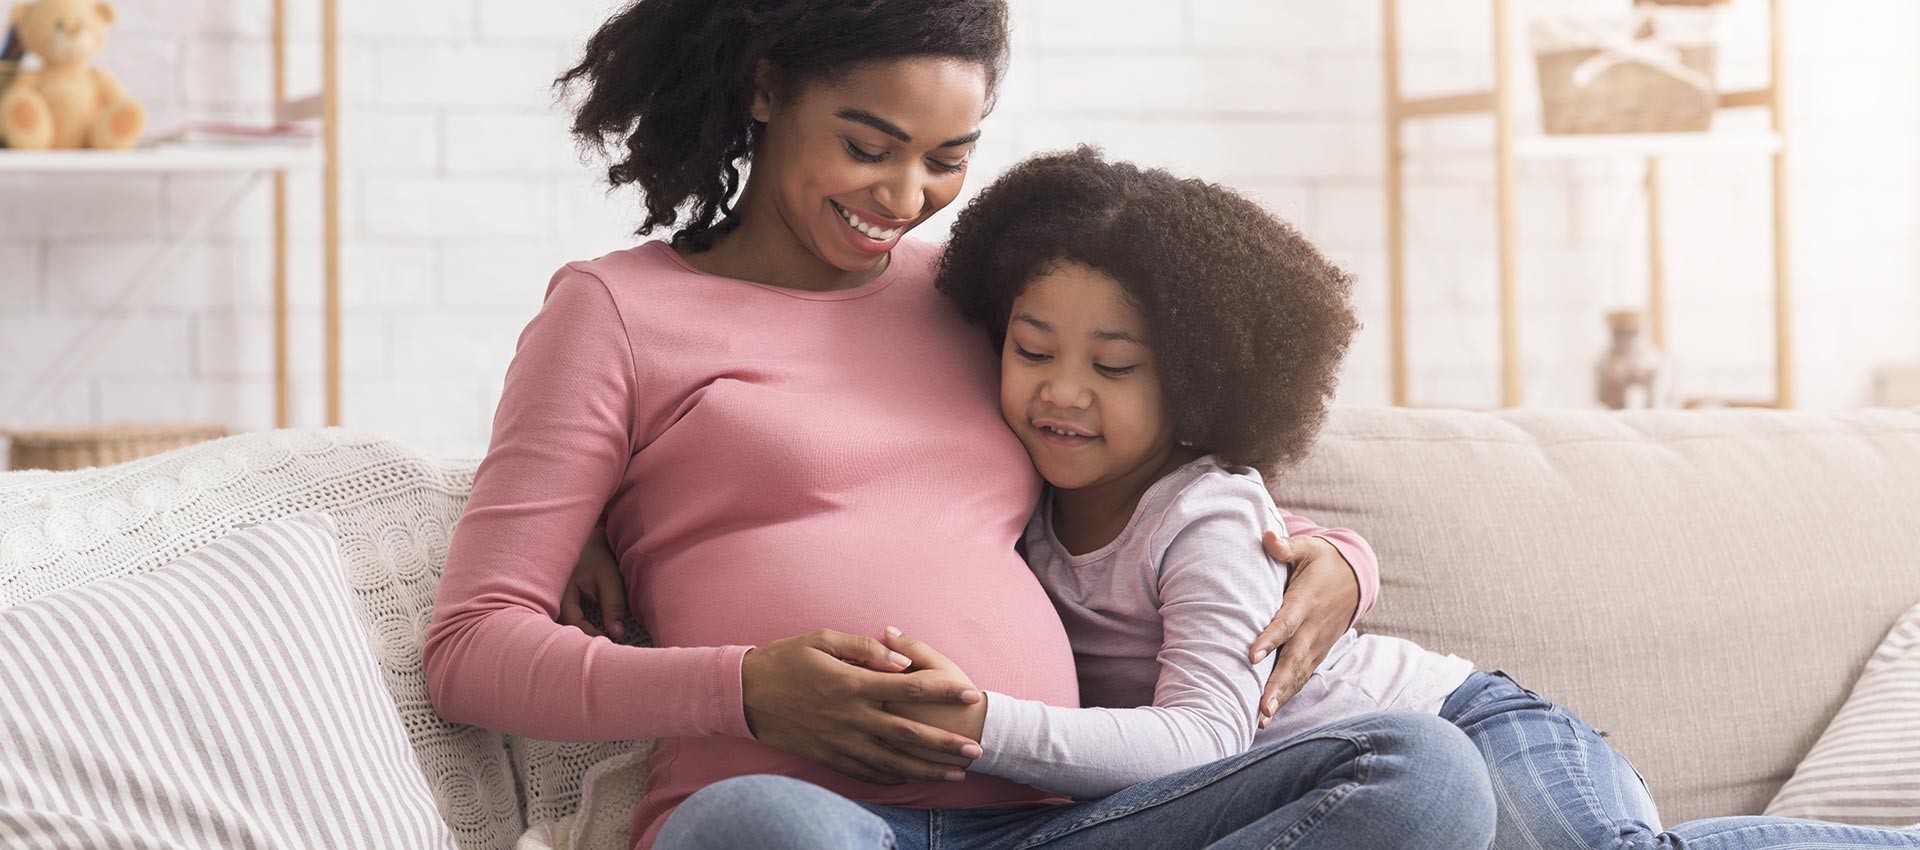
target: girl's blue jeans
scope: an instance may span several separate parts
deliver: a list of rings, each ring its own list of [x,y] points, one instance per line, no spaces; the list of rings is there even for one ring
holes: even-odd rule
[[[1727,817],[1696,820],[1664,829],[1645,782],[1624,756],[1574,713],[1521,686],[1503,672],[1475,672],[1444,702],[1440,716],[1463,729],[1484,758],[1497,800],[1496,850],[1548,850],[1601,848],[1695,850],[1825,850],[1829,848],[1920,848],[1920,832],[1871,828],[1797,819],[1758,817]]]
[[[1460,729],[1437,717],[1404,711],[1358,716],[1202,766],[1136,784],[1104,798],[1068,805],[1014,808],[916,809],[858,803],[812,784],[782,776],[750,775],[721,781],[692,794],[671,815],[656,838],[655,850],[884,850],[1066,850],[1227,848],[1337,848],[1483,850],[1493,837],[1494,802],[1484,763]]]

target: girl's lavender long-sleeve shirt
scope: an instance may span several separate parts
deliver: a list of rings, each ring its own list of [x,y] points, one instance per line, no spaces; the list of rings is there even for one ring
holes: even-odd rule
[[[760,743],[748,732],[740,666],[748,648],[822,627],[875,637],[891,624],[940,646],[981,688],[1049,705],[1080,705],[1072,655],[1059,617],[1015,548],[1040,490],[1031,462],[999,418],[996,353],[931,286],[936,247],[906,239],[881,275],[857,288],[816,294],[699,272],[659,241],[562,267],[550,280],[543,305],[519,338],[469,502],[453,536],[423,653],[430,696],[445,718],[553,741],[660,738],[633,833],[644,849],[677,802],[713,781],[753,772],[792,775],[864,802],[956,808],[1064,802],[1064,798],[992,776],[969,776],[964,783],[866,784]],[[627,647],[554,622],[563,590],[595,521],[602,521],[627,583],[630,605],[656,645]],[[1336,539],[1360,578],[1365,610],[1378,583],[1370,552]]]
[[[1287,569],[1271,562],[1258,541],[1263,531],[1321,535],[1353,545],[1359,539],[1345,530],[1328,531],[1276,507],[1256,469],[1223,466],[1211,454],[1184,465],[1150,486],[1117,538],[1093,551],[1072,554],[1059,540],[1049,520],[1050,494],[1034,514],[1025,539],[1029,562],[1063,618],[1074,650],[1084,708],[1062,707],[988,691],[982,755],[969,769],[1082,798],[1106,795],[1143,780],[1210,762],[1359,713],[1388,709],[1434,712],[1473,668],[1463,659],[1429,651],[1403,639],[1346,632],[1301,690],[1263,731],[1256,728],[1257,701],[1275,658],[1249,663],[1246,648],[1280,605]]]

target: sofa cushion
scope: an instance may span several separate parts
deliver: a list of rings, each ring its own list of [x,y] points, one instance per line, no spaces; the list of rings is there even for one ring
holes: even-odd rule
[[[1874,826],[1904,827],[1920,820],[1920,731],[1920,604],[1916,604],[1901,617],[1875,652],[1841,710],[1766,810],[1767,815],[1815,819]]]
[[[0,473],[0,609],[107,578],[146,573],[241,526],[320,510],[333,516],[363,631],[375,648],[385,685],[409,735],[415,760],[462,849],[509,847],[526,827],[504,736],[490,730],[448,723],[434,711],[426,691],[419,641],[427,623],[453,526],[465,505],[476,461],[444,461],[378,435],[327,427],[246,433],[108,467],[73,471],[17,471]]]
[[[1700,817],[1760,813],[1834,715],[1886,628],[1920,593],[1920,411],[1872,410],[1833,414],[1770,410],[1601,412],[1524,410],[1497,412],[1338,408],[1308,460],[1272,480],[1278,503],[1326,525],[1353,528],[1373,544],[1381,564],[1383,594],[1361,629],[1398,635],[1511,673],[1604,730],[1645,775],[1668,824]]]
[[[417,766],[345,584],[347,575],[328,515],[306,514],[237,531],[156,570],[73,587],[0,611],[0,739],[0,833],[26,845],[99,846],[407,847],[452,848],[456,845]]]

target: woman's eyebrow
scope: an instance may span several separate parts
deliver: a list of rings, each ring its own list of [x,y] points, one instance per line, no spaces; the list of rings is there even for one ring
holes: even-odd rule
[[[868,126],[903,142],[911,143],[912,137],[898,126],[865,110],[850,107],[840,109],[834,114],[838,117]],[[944,148],[960,146],[976,141],[982,133],[977,129],[970,133],[947,141],[936,147]]]

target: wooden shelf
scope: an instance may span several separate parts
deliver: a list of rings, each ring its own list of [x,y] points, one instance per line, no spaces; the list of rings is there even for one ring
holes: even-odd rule
[[[1495,164],[1501,406],[1514,408],[1522,403],[1523,377],[1520,328],[1518,162],[1524,160],[1623,157],[1644,161],[1648,256],[1648,308],[1654,345],[1667,349],[1662,185],[1663,157],[1763,155],[1771,160],[1775,362],[1775,396],[1773,401],[1739,400],[1732,405],[1793,407],[1793,360],[1788,145],[1785,132],[1784,0],[1764,0],[1767,8],[1769,81],[1765,87],[1720,92],[1715,110],[1762,108],[1768,110],[1770,129],[1671,133],[1548,135],[1520,127],[1516,77],[1523,72],[1514,29],[1516,0],[1487,0],[1491,4],[1493,85],[1490,89],[1411,97],[1401,91],[1399,0],[1382,0],[1382,22],[1389,354],[1393,404],[1410,407],[1407,288],[1406,179],[1404,161],[1410,156],[1402,131],[1412,121],[1440,116],[1486,114],[1494,120],[1494,140],[1489,153]]]
[[[1582,158],[1615,156],[1641,158],[1651,156],[1719,156],[1744,153],[1763,155],[1779,152],[1783,142],[1777,132],[1734,132],[1534,135],[1517,138],[1513,144],[1514,156],[1527,159]]]
[[[1397,98],[1390,103],[1389,120],[1400,121],[1417,118],[1494,112],[1498,107],[1498,91],[1471,91],[1452,94]],[[1717,108],[1766,107],[1772,103],[1774,92],[1769,88],[1723,91],[1719,92]]]
[[[265,0],[271,11],[271,105],[275,122],[318,121],[319,138],[307,143],[223,145],[201,142],[161,142],[127,151],[25,151],[0,149],[0,175],[226,173],[272,175],[272,248],[274,419],[277,428],[290,427],[291,372],[289,350],[289,173],[312,171],[319,176],[323,360],[326,426],[341,426],[340,171],[338,105],[338,0],[318,0],[320,21],[318,93],[293,100],[287,92],[287,0]],[[80,337],[71,356],[64,358],[41,384],[40,396],[49,395],[69,371],[84,367],[87,352],[99,349],[92,338],[125,318],[115,314],[102,314]],[[188,240],[166,239],[154,262],[145,265],[129,285],[140,286]],[[25,406],[31,417],[37,390],[27,389]]]
[[[46,151],[0,150],[0,173],[50,174],[55,173],[134,173],[303,171],[320,169],[324,162],[324,151],[316,145],[277,147],[197,146],[172,145],[120,151],[70,150]]]

